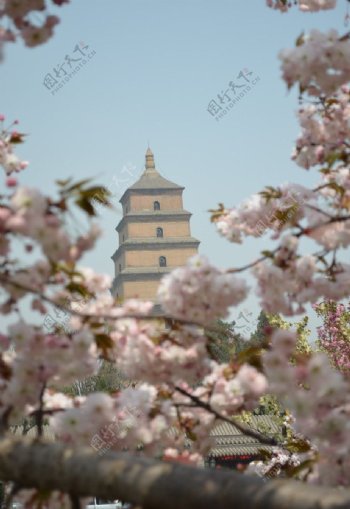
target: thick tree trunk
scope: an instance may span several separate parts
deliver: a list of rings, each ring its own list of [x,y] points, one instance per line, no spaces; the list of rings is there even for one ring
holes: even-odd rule
[[[177,463],[162,462],[123,453],[109,453],[100,457],[91,449],[72,449],[59,444],[35,442],[24,439],[11,438],[0,441],[0,479],[7,481],[13,481],[26,488],[31,487],[60,490],[76,496],[97,496],[108,499],[121,499],[141,505],[145,509],[313,509],[350,509],[350,492],[346,490],[334,490],[306,485],[293,481],[274,481],[264,482],[257,478],[241,475],[235,472],[200,469]]]

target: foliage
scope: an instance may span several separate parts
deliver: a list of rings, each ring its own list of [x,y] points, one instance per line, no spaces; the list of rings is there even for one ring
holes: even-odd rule
[[[218,362],[230,362],[235,354],[244,348],[245,340],[241,337],[239,333],[235,332],[235,322],[226,322],[222,320],[218,320],[213,326],[208,327],[205,331],[208,341],[208,348],[212,357]]]
[[[68,387],[63,389],[63,392],[71,396],[86,395],[95,392],[101,392],[114,393],[133,384],[124,378],[120,371],[116,368],[114,364],[106,360],[102,360],[101,365],[97,374],[75,382]]]

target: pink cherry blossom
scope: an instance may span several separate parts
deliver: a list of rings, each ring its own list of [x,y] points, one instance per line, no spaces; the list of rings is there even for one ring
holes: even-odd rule
[[[200,323],[207,324],[218,318],[227,316],[229,307],[238,304],[244,300],[248,291],[248,287],[242,279],[213,267],[205,257],[194,256],[187,262],[186,266],[176,269],[171,273],[163,278],[160,284],[158,292],[158,299],[164,310],[175,317]]]
[[[310,95],[318,95],[321,93],[329,94],[335,92],[337,88],[347,83],[350,78],[350,42],[348,38],[342,38],[336,30],[329,30],[326,34],[316,30],[312,30],[309,35],[303,36],[303,40],[295,48],[281,51],[279,56],[282,62],[282,69],[283,77],[289,88],[298,83],[302,90],[307,90]]]
[[[325,10],[332,9],[336,7],[336,0],[301,0],[295,1],[269,0],[265,0],[268,7],[278,10],[281,12],[287,12],[292,6],[294,2],[294,4],[298,3],[300,10],[306,12],[316,12],[321,10]]]

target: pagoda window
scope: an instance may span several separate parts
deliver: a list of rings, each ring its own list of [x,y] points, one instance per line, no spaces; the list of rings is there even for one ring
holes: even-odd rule
[[[156,232],[156,236],[159,237],[163,237],[163,229],[161,227],[157,227]]]
[[[154,201],[153,206],[155,211],[158,210],[160,210],[160,202],[158,201]]]
[[[166,257],[162,256],[160,256],[159,259],[159,266],[162,267],[166,267],[167,265]]]

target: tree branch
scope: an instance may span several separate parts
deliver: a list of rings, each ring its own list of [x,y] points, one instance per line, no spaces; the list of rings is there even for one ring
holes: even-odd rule
[[[179,463],[163,462],[124,453],[108,453],[103,456],[99,456],[89,448],[74,450],[57,443],[47,443],[14,438],[10,438],[0,442],[0,478],[6,481],[12,481],[24,488],[33,488],[49,490],[59,490],[75,497],[95,496],[107,499],[118,499],[140,505],[145,509],[229,509],[337,509],[348,509],[350,505],[350,491],[332,489],[307,485],[289,480],[277,480],[265,482],[258,478],[229,471],[197,468]]]
[[[264,435],[257,431],[255,431],[249,427],[242,424],[235,419],[224,416],[212,408],[209,403],[205,403],[199,398],[189,393],[180,387],[176,386],[175,388],[178,392],[192,400],[196,406],[203,408],[213,415],[217,418],[234,426],[245,435],[254,438],[263,444],[279,446],[283,447],[283,445],[278,443],[275,438]]]

